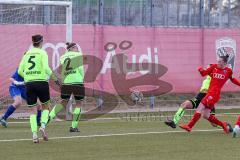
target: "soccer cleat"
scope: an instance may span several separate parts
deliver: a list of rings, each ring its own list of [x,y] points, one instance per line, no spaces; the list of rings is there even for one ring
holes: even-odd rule
[[[237,137],[237,133],[234,129],[233,132],[232,137],[235,138]]]
[[[239,133],[240,128],[238,127],[240,126],[236,125],[233,130],[232,134],[233,138],[236,138]]]
[[[71,126],[69,132],[79,132],[81,131],[77,128],[73,128]]]
[[[37,135],[33,134],[33,143],[39,143],[39,139],[38,139]]]
[[[228,134],[229,132],[228,123],[227,122],[223,122],[223,127],[222,127],[225,133]]]
[[[165,124],[169,126],[174,129],[176,128],[176,124],[171,120],[167,120],[166,122],[165,120]]]
[[[189,132],[191,132],[192,129],[187,125],[179,125],[179,127]]]
[[[44,128],[40,127],[39,130],[41,134],[44,141],[48,141],[48,136]]]
[[[229,131],[231,134],[233,132],[233,128],[232,128],[231,124],[227,123]]]
[[[2,119],[0,119],[0,122],[3,127],[7,127],[7,123],[6,120]]]

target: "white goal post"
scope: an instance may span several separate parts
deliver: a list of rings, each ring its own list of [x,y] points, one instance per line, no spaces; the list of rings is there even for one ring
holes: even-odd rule
[[[38,5],[55,6],[65,6],[66,8],[66,41],[68,42],[72,42],[72,2],[68,1],[46,1],[24,0],[0,0],[0,4],[8,4],[31,5]]]
[[[14,21],[15,17],[17,19],[13,22],[16,22],[18,25],[18,19],[23,19],[23,22],[26,22],[24,18],[25,16],[29,19],[32,17],[31,12],[30,12],[30,16],[24,12],[29,12],[30,11],[24,9],[25,7],[25,5],[27,9],[29,5],[30,7],[41,6],[55,6],[61,8],[64,12],[64,14],[66,18],[62,21],[66,27],[65,26],[66,32],[65,42],[72,42],[72,2],[70,1],[50,1],[46,0],[42,1],[38,0],[0,0],[0,5],[14,5],[19,10],[23,9],[25,11],[19,13],[21,14],[18,14],[17,12],[13,15],[5,15],[5,18],[7,18],[7,16],[10,16],[9,20],[13,19]],[[69,110],[69,107],[66,107],[66,119],[71,119],[71,114]],[[2,11],[0,7],[0,12],[8,12],[8,9],[3,9]],[[21,114],[19,114],[19,117],[25,117],[25,115]],[[15,10],[10,8],[9,11],[13,11]],[[70,109],[71,107],[71,103],[69,103]],[[37,10],[34,12],[38,12]],[[27,23],[23,23],[25,25]],[[23,24],[21,23],[19,23],[19,24]],[[33,23],[28,23],[31,24]]]

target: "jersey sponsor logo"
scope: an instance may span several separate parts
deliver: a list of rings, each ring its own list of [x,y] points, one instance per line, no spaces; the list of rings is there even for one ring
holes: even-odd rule
[[[26,72],[26,75],[37,74],[41,74],[41,71],[30,71]]]
[[[113,42],[109,42],[106,44],[105,44],[104,48],[106,52],[106,56],[103,60],[103,66],[101,72],[101,74],[106,74],[108,69],[112,69],[112,67],[116,67],[118,64],[118,62],[117,61],[113,61],[113,57],[118,54],[116,50],[118,48],[125,54],[126,54],[128,49],[132,47],[132,43],[131,41],[123,40],[118,46],[117,44]],[[126,61],[128,61],[132,62],[134,64],[148,63],[150,64],[153,63],[158,64],[159,62],[158,49],[157,47],[151,48],[152,47],[147,47],[147,52],[144,54],[131,54],[131,56],[128,56],[126,57],[130,59]],[[134,66],[135,68],[137,67],[133,65],[133,68],[127,68],[124,64],[124,72],[127,73],[128,71],[128,75],[131,75],[135,73],[133,72],[130,71],[133,70]],[[152,69],[149,64],[148,68],[143,69],[142,67],[140,73],[141,74],[147,74]],[[115,63],[113,66],[112,63]]]
[[[213,78],[221,79],[225,79],[225,75],[217,73],[213,73]]]
[[[76,74],[76,71],[74,70],[70,70],[72,71],[68,71],[63,74],[66,76],[72,74]]]
[[[217,58],[221,57],[219,56],[224,56],[228,54],[229,56],[228,65],[233,71],[234,69],[235,62],[236,56],[236,40],[233,39],[229,37],[222,37],[224,38],[217,39],[215,43],[216,53]]]

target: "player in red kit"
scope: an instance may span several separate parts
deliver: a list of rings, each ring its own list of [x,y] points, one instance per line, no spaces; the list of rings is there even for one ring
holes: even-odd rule
[[[201,115],[210,122],[222,127],[225,133],[229,133],[229,131],[228,124],[219,120],[213,115],[210,114],[211,110],[215,104],[219,101],[220,97],[220,93],[223,86],[229,78],[231,82],[239,86],[240,86],[240,82],[236,79],[232,77],[232,69],[228,67],[227,66],[228,59],[228,55],[225,56],[220,56],[218,60],[218,64],[214,64],[208,68],[206,70],[201,67],[198,69],[201,75],[204,76],[208,75],[212,77],[212,78],[209,89],[206,96],[204,98],[201,102],[192,118],[188,124],[186,125],[180,125],[181,128],[186,130],[186,131],[190,132],[195,124],[200,119]]]

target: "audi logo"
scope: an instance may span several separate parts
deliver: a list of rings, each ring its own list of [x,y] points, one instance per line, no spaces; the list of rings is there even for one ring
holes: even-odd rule
[[[225,75],[219,74],[217,73],[213,73],[213,78],[221,79],[225,79]]]
[[[44,43],[42,49],[46,50],[47,49],[49,48],[53,51],[49,53],[52,53],[52,68],[53,70],[57,68],[59,66],[60,62],[60,55],[59,50],[62,49],[66,49],[66,44],[62,42],[56,44],[50,43]],[[82,52],[81,48],[77,43],[78,50],[81,52]],[[31,49],[33,46],[32,45],[28,48]]]

